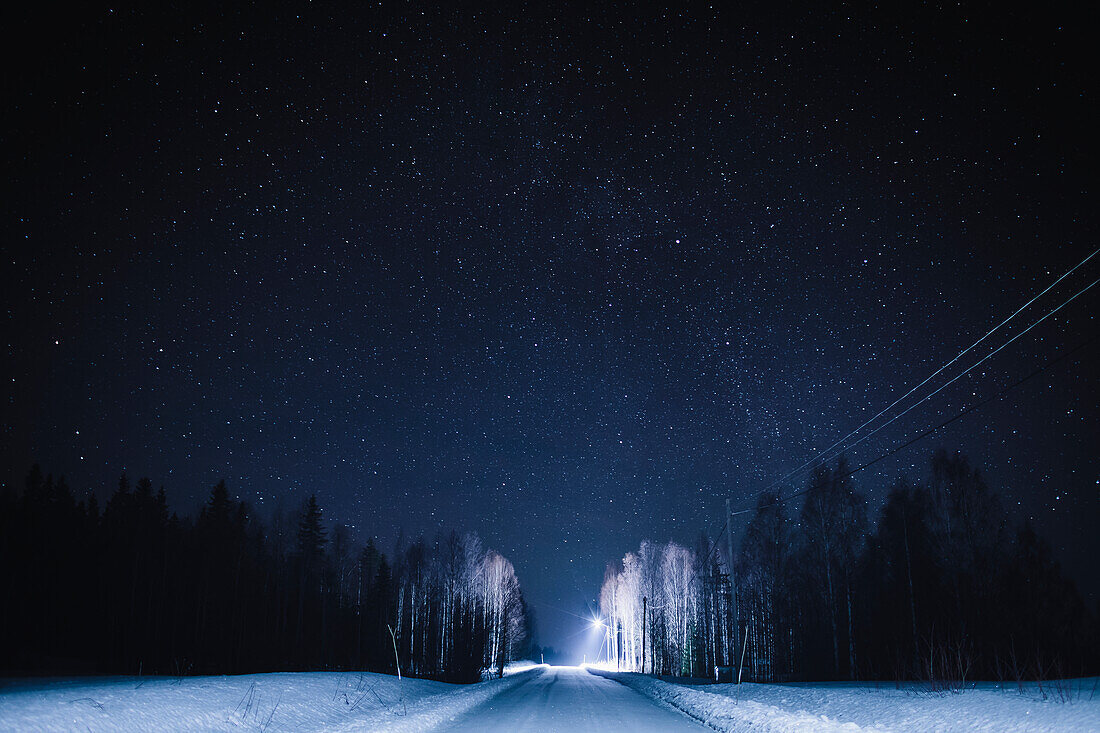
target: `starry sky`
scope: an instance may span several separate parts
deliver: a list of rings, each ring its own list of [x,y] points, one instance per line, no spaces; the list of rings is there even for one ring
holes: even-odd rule
[[[1097,248],[1093,193],[1095,94],[1087,69],[1091,12],[1044,6],[1019,15],[1002,3],[900,8],[759,3],[658,7],[513,2],[508,9],[376,3],[350,5],[263,3],[251,8],[89,3],[69,16],[34,6],[7,11],[4,246],[3,481],[17,485],[35,460],[79,489],[108,490],[122,471],[164,484],[174,509],[190,513],[219,478],[264,513],[316,494],[328,517],[389,548],[401,537],[471,529],[513,561],[546,645],[574,646],[606,564],[648,538],[693,543],[701,531],[719,531],[726,497],[738,509],[913,387]],[[979,464],[1018,519],[1033,519],[1096,607],[1099,582],[1085,561],[1100,552],[1097,349],[1082,348],[1013,391],[854,477],[874,506],[901,471],[920,479],[935,448],[961,449]],[[1085,293],[944,391],[849,450],[853,466],[871,460],[1096,337],[1097,288]],[[942,376],[953,376],[1100,276],[1098,255]],[[781,486],[791,492],[805,485],[798,473]]]

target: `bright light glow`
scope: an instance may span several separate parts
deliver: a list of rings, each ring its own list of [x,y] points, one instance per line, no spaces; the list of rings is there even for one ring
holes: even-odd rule
[[[539,667],[544,667],[549,665],[537,663],[527,660],[522,660],[520,661],[514,661],[506,663],[504,673],[506,676],[523,672]]]
[[[604,623],[601,618],[592,618],[591,628],[600,628],[604,627]]]

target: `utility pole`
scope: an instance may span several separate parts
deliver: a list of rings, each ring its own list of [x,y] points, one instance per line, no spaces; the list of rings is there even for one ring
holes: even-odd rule
[[[732,534],[732,515],[730,507],[730,500],[727,496],[725,504],[727,519],[726,521],[729,565],[730,588],[732,628],[729,637],[732,644],[731,652],[736,653],[736,640],[738,636],[738,617],[736,583],[736,577],[734,567],[734,550]],[[732,664],[732,653],[727,657]]]
[[[747,640],[749,629],[749,625],[746,625],[743,644],[741,652],[737,675],[737,684],[741,684],[743,664],[745,653],[747,646]]]
[[[641,672],[645,674],[646,641],[646,621],[647,601],[647,597],[643,595],[643,613],[642,646],[642,659]]]

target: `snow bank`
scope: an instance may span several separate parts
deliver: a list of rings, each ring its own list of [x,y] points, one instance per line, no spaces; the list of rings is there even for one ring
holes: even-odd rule
[[[468,711],[498,695],[523,683],[539,672],[532,669],[509,675],[502,678],[464,686],[448,685],[454,689],[420,701],[415,708],[410,708],[408,714],[401,716],[391,715],[379,722],[379,727],[365,726],[355,721],[335,730],[346,732],[369,730],[384,730],[388,733],[417,733],[437,729],[445,730],[448,724]]]
[[[523,673],[478,685],[459,685],[370,673],[277,673],[234,676],[169,678],[161,677],[131,677],[0,680],[0,730],[69,731],[201,730],[206,731],[307,731],[322,730],[357,731],[420,731],[446,721],[527,678]]]
[[[537,668],[548,668],[549,665],[528,660],[515,661],[509,662],[505,665],[504,672],[506,676],[517,674]]]
[[[780,685],[759,684],[690,686],[667,682],[640,674],[596,672],[686,714],[716,730],[765,733],[790,733],[796,731],[999,731],[1100,731],[1100,690],[1095,679],[1067,681],[1045,697],[1035,685],[1021,692],[1014,686],[981,685],[958,693],[928,693],[915,684],[901,689],[862,684]]]

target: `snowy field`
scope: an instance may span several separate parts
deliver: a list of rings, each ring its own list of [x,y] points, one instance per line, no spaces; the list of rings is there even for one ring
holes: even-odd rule
[[[65,679],[0,679],[0,731],[255,731],[275,733],[281,731],[425,731],[444,725],[486,700],[518,684],[537,672],[530,670],[474,685],[458,685],[370,673],[287,673],[177,678],[155,677],[120,677]]]
[[[1007,732],[1016,731],[1100,731],[1100,678],[1081,679],[1047,684],[1041,689],[1031,682],[1021,691],[1015,684],[1004,687],[986,683],[958,692],[933,693],[916,684],[897,689],[894,684],[820,684],[810,685],[730,684],[694,686],[671,683],[638,674],[594,672],[611,678],[655,700],[675,708],[715,730],[747,732],[836,731],[976,731]]]
[[[1044,687],[1046,695],[1033,685],[1024,690],[983,685],[957,693],[930,693],[917,686],[899,690],[892,685],[681,685],[640,675],[590,671],[572,667],[516,666],[504,679],[463,686],[370,673],[291,673],[189,678],[133,677],[0,680],[0,731],[393,731],[397,733],[438,730],[501,731],[596,731],[600,733],[686,730],[777,731],[1100,731],[1100,691],[1097,678]]]

